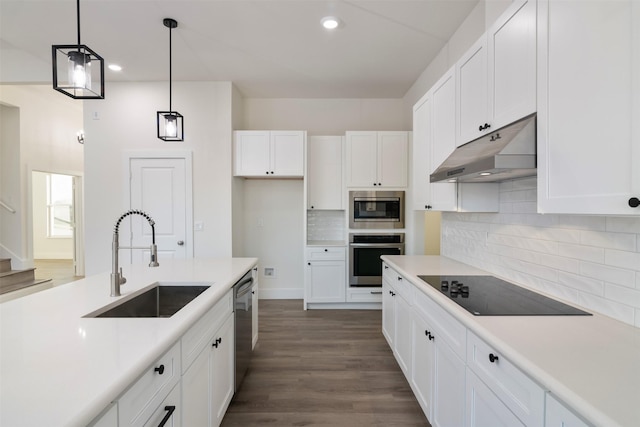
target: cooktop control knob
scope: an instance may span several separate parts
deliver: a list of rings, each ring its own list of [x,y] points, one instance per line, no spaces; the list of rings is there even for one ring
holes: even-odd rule
[[[441,283],[441,289],[443,290],[447,290],[449,286],[449,285],[448,281],[444,280]]]

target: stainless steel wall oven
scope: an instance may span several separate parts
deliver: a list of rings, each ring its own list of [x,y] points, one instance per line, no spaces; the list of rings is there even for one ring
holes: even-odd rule
[[[404,233],[384,234],[365,234],[351,233],[349,236],[349,248],[350,252],[349,263],[349,286],[356,287],[365,287],[382,286],[382,262],[379,256],[386,255],[404,255]]]
[[[350,216],[349,227],[353,229],[369,228],[384,228],[393,229],[404,228],[404,191],[350,191],[349,194],[350,209],[349,214]]]

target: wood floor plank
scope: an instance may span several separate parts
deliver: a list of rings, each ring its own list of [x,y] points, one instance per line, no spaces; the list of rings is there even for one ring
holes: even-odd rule
[[[267,425],[278,426],[430,426],[381,332],[381,312],[377,310],[315,310],[303,311],[301,300],[260,300],[259,341],[247,374],[241,387],[234,397],[222,423],[222,427]]]

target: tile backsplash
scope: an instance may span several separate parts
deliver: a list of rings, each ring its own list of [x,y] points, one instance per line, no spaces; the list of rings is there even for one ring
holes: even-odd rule
[[[345,225],[346,223],[345,211],[341,210],[307,210],[307,241],[345,241],[346,237]]]
[[[640,217],[624,217],[540,214],[536,213],[536,177],[500,183],[500,213],[442,213],[441,254],[480,268],[506,279],[531,287],[640,328]]]

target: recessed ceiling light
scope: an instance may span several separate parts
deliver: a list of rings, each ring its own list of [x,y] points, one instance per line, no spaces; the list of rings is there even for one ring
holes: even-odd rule
[[[108,67],[110,70],[115,71],[121,71],[122,69],[122,67],[116,64],[109,64]]]
[[[331,30],[338,28],[340,25],[340,20],[337,18],[332,16],[328,16],[323,18],[322,18],[321,22],[322,26],[326,29]]]

